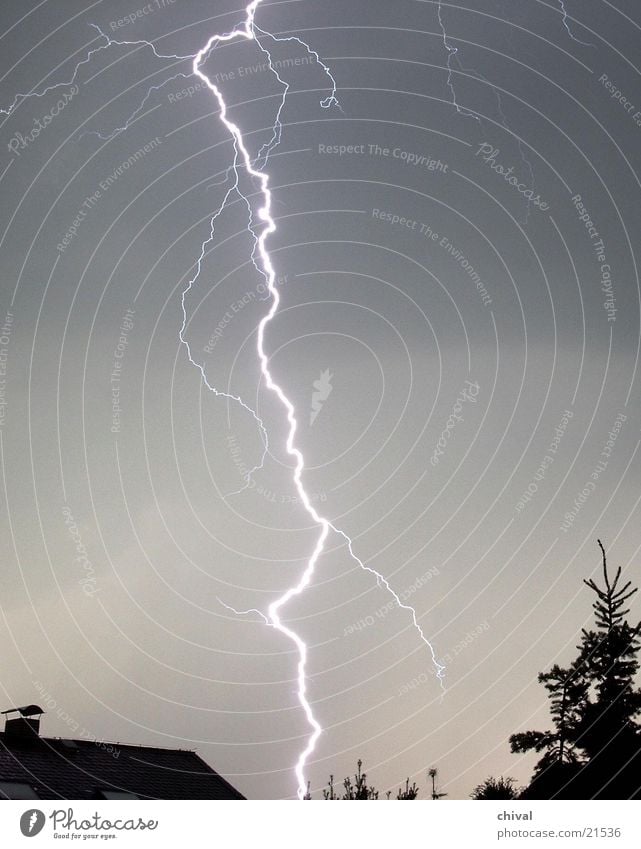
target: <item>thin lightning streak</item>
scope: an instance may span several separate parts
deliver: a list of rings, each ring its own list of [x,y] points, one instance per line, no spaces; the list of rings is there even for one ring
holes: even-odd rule
[[[145,39],[129,41],[121,41],[113,39],[108,35],[96,24],[91,23],[90,26],[96,30],[100,36],[106,39],[108,43],[104,46],[109,46],[113,45],[124,46],[149,47],[156,58],[163,59],[171,59],[179,61],[184,60],[193,59],[195,54],[179,55],[181,54],[162,54],[157,51],[153,43]]]
[[[151,49],[155,57],[161,59],[172,59],[178,61],[193,59],[193,54],[185,56],[177,55],[165,55],[158,53],[154,45],[150,42],[145,40],[131,41],[121,41],[113,39],[109,36],[97,25],[93,23],[89,25],[98,32],[97,38],[103,38],[105,42],[97,47],[90,49],[87,53],[86,57],[77,63],[71,78],[67,81],[46,86],[43,90],[16,94],[11,104],[6,108],[0,108],[0,113],[9,116],[14,112],[23,101],[32,98],[43,98],[56,89],[72,86],[76,81],[81,68],[91,62],[95,55],[113,46],[125,46],[147,47]],[[144,101],[136,111],[138,113],[154,89],[162,87],[162,86],[152,88],[145,97]],[[114,135],[126,129],[132,118],[130,118],[125,127],[115,130]],[[186,77],[191,75],[177,74],[172,80],[182,75]]]
[[[254,30],[258,30],[261,34],[266,35],[276,42],[281,42],[294,41],[304,48],[310,56],[312,56],[317,64],[320,65],[332,84],[331,93],[324,99],[320,103],[321,107],[327,109],[334,105],[343,111],[337,97],[337,84],[329,68],[320,58],[319,54],[308,46],[309,45],[296,36],[282,37],[278,37],[272,34],[264,31],[257,27],[252,20],[252,26]],[[271,56],[269,56],[270,68],[275,72],[271,64]]]
[[[585,46],[594,46],[593,44],[583,41],[575,37],[570,28],[568,21],[568,13],[565,6],[564,0],[558,0],[560,8],[562,15],[562,22],[567,32],[571,39],[577,43],[581,44]]]
[[[257,614],[268,627],[273,627],[273,625],[265,614],[256,608],[252,608],[245,610],[238,610],[224,602],[224,601],[217,597],[217,601],[228,610],[239,616],[242,616],[252,614]]]
[[[452,79],[453,71],[451,63],[458,53],[458,49],[450,44],[446,29],[442,15],[442,0],[439,0],[437,7],[437,16],[442,35],[443,44],[447,52],[447,58],[446,65],[448,73],[447,80],[447,84],[452,96],[452,104],[458,113],[467,117],[471,117],[480,123],[480,117],[459,106],[456,95],[456,91]]]
[[[139,105],[126,120],[123,126],[115,129],[108,134],[104,134],[99,131],[88,131],[82,134],[80,138],[91,135],[97,136],[101,141],[110,141],[120,134],[127,131],[131,125],[141,112],[149,99],[153,94],[161,89],[170,82],[180,78],[188,79],[191,75],[180,72],[168,78],[158,85],[150,86],[146,94]]]
[[[236,177],[234,184],[228,189],[220,206],[210,220],[210,236],[202,243],[201,251],[196,264],[196,271],[181,295],[181,304],[183,320],[179,333],[179,337],[186,350],[189,362],[197,368],[207,389],[217,397],[224,397],[234,401],[247,410],[257,423],[261,432],[263,443],[263,452],[260,464],[247,471],[245,489],[249,486],[252,475],[262,467],[269,445],[267,430],[263,422],[254,409],[250,407],[238,396],[220,391],[209,382],[203,365],[192,358],[190,345],[185,336],[187,321],[187,315],[185,299],[200,274],[207,248],[214,238],[215,232],[215,222],[222,213],[230,196],[235,192],[240,193],[238,187],[239,174],[236,167],[238,155],[238,151],[234,143],[234,169]]]
[[[456,91],[453,81],[453,72],[452,63],[455,59],[460,69],[464,71],[457,56],[459,50],[450,43],[443,17],[442,0],[438,0],[437,9],[437,17],[442,36],[443,45],[447,52],[446,68],[448,73],[447,78],[447,86],[451,93],[452,98],[451,102],[458,113],[481,122],[479,116],[460,106],[457,100]],[[577,43],[587,46],[594,46],[575,37],[570,28],[568,21],[568,13],[566,9],[564,0],[558,0],[562,17],[562,22],[570,38]],[[519,141],[519,147],[522,159],[528,166],[532,177],[533,175],[531,165],[524,155]],[[502,113],[499,98],[499,109]]]
[[[517,144],[521,160],[527,166],[531,181],[532,189],[535,189],[535,179],[534,170],[532,164],[525,154],[524,146],[520,138],[517,138]],[[500,92],[493,86],[492,87],[496,97],[499,114],[501,118],[501,123],[508,133],[514,135],[508,124],[506,116],[503,110]],[[529,218],[531,205],[529,197],[527,200],[525,221],[525,225],[529,222]]]
[[[410,611],[413,624],[422,641],[428,646],[442,688],[445,668],[436,658],[433,648],[420,626],[414,608],[404,603],[381,574],[361,561],[354,552],[351,538],[315,510],[303,485],[304,456],[294,443],[298,425],[294,406],[272,377],[264,344],[266,327],[278,311],[280,298],[276,285],[276,275],[266,245],[267,238],[277,229],[271,212],[272,200],[268,175],[264,170],[270,154],[279,145],[282,130],[281,117],[289,87],[276,71],[269,51],[257,36],[257,32],[275,42],[294,41],[304,48],[323,69],[331,82],[331,93],[320,102],[323,108],[334,106],[342,110],[336,94],[337,88],[334,78],[317,53],[298,37],[279,38],[256,27],[254,20],[256,9],[263,0],[253,0],[246,8],[246,19],[228,34],[212,36],[199,52],[185,56],[160,54],[149,41],[116,41],[94,26],[107,43],[90,51],[76,67],[71,82],[49,86],[41,92],[17,95],[8,110],[0,111],[9,116],[25,98],[35,96],[40,98],[55,88],[74,83],[80,69],[97,52],[113,45],[150,47],[156,59],[192,60],[191,74],[178,73],[157,86],[150,87],[142,102],[123,125],[107,135],[95,133],[105,140],[113,138],[127,129],[152,94],[174,79],[192,75],[198,77],[214,95],[219,107],[219,119],[231,135],[234,149],[233,163],[229,170],[234,172],[234,181],[211,219],[209,236],[202,243],[194,274],[181,294],[182,322],[178,337],[186,350],[189,361],[199,372],[205,387],[215,395],[235,401],[251,414],[261,430],[264,448],[261,464],[247,473],[247,486],[253,473],[261,468],[268,449],[267,430],[257,413],[238,396],[219,391],[209,383],[203,365],[194,360],[185,333],[187,326],[186,298],[200,274],[207,249],[214,239],[216,223],[234,192],[247,205],[249,219],[248,230],[254,240],[251,261],[265,279],[272,305],[257,327],[257,351],[262,376],[268,389],[275,394],[285,409],[289,428],[285,450],[295,461],[293,480],[306,512],[320,528],[318,539],[299,581],[268,606],[268,616],[258,610],[238,611],[221,601],[224,606],[239,615],[255,613],[294,643],[298,652],[297,676],[299,701],[311,730],[306,746],[300,754],[295,768],[299,798],[303,799],[307,791],[305,768],[307,760],[314,750],[322,729],[315,717],[307,697],[306,669],[308,649],[303,639],[281,621],[281,611],[291,599],[302,594],[309,585],[330,532],[334,532],[346,541],[350,556],[364,570],[375,576],[378,584],[391,594],[400,608]],[[262,146],[256,159],[252,161],[239,127],[228,118],[226,103],[219,89],[200,67],[216,47],[240,37],[255,42],[268,60],[270,69],[284,88],[270,140]],[[258,211],[258,218],[263,225],[260,234],[256,235],[251,201],[240,189],[240,170],[241,166],[253,181],[258,181],[264,204]],[[454,104],[460,112],[451,81],[450,61],[457,51],[448,44],[444,28],[444,42],[448,50],[449,84],[454,97]]]
[[[110,45],[104,44],[89,51],[86,57],[77,64],[70,80],[66,82],[57,83],[46,87],[38,92],[19,93],[15,95],[14,99],[10,105],[6,108],[0,108],[0,113],[9,116],[14,112],[23,101],[32,98],[40,98],[44,97],[51,92],[62,87],[68,87],[74,84],[77,78],[80,68],[84,65],[90,62],[94,55],[102,50],[106,49]]]
[[[451,46],[448,41],[447,33],[442,16],[441,2],[439,1],[437,9],[439,22],[443,36],[443,42],[448,51],[447,67],[448,71],[448,86],[452,94],[452,105],[456,108],[457,112],[463,114],[467,117],[475,117],[478,123],[483,124],[479,116],[461,108],[456,100],[456,92],[452,78],[452,70],[451,63],[454,59],[460,71],[467,74],[471,74],[488,84],[495,95],[498,111],[502,125],[510,135],[514,135],[508,123],[503,107],[501,95],[495,86],[483,75],[475,69],[463,66],[458,56],[458,49]],[[532,164],[526,155],[521,140],[516,138],[521,160],[528,170],[533,188],[535,183],[535,177]],[[529,221],[530,209],[530,200],[527,198],[525,225]]]
[[[98,131],[91,131],[84,133],[82,137],[86,135],[95,135],[103,141],[110,141],[118,135],[128,130],[135,119],[141,113],[150,97],[170,82],[180,78],[188,79],[192,74],[178,72],[158,85],[150,86],[146,94],[138,106],[125,122],[123,126],[115,129],[106,135]],[[144,40],[140,41],[120,41],[113,39],[102,31],[95,23],[91,25],[107,43],[104,47],[109,47],[113,45],[122,46],[143,46],[150,47],[156,58],[176,60],[176,62],[195,58],[193,54],[187,56],[159,54],[152,43]]]
[[[458,113],[468,117],[476,118],[477,122],[482,123],[479,116],[460,106],[457,100],[456,91],[453,80],[453,73],[452,62],[456,61],[460,71],[473,74],[490,85],[496,97],[498,110],[502,125],[508,132],[512,133],[503,110],[501,96],[497,89],[481,74],[473,69],[468,69],[463,66],[458,57],[458,49],[450,44],[442,13],[442,0],[438,0],[437,9],[437,16],[444,46],[447,51],[447,58],[446,65],[448,73],[447,84],[452,96],[452,104]],[[562,17],[562,22],[570,38],[577,43],[587,46],[594,46],[575,37],[570,28],[568,21],[568,13],[566,9],[564,0],[558,0]],[[520,139],[516,139],[521,160],[528,170],[533,186],[535,181],[534,170],[532,164],[525,154],[523,145]],[[530,202],[528,198],[525,224],[529,221],[530,207]]]
[[[254,163],[260,170],[266,167],[270,153],[280,144],[282,133],[282,128],[281,115],[286,103],[287,95],[290,87],[288,83],[282,79],[273,65],[271,55],[268,50],[264,48],[260,40],[256,35],[257,28],[253,26],[254,38],[262,53],[267,57],[270,69],[277,79],[279,83],[283,86],[282,95],[273,126],[271,139],[262,146],[257,155]],[[266,34],[260,29],[261,34]]]
[[[445,691],[443,678],[446,667],[437,660],[433,647],[425,635],[417,619],[416,612],[412,606],[404,604],[385,578],[375,570],[363,563],[353,550],[352,541],[347,534],[330,523],[330,528],[336,533],[344,538],[347,543],[348,549],[351,556],[359,565],[363,570],[367,571],[376,576],[377,583],[385,588],[393,597],[400,608],[410,611],[414,627],[418,632],[423,642],[427,645],[430,650],[433,663],[436,669],[436,673],[442,688]]]
[[[535,179],[534,170],[532,164],[526,155],[522,141],[515,134],[510,127],[503,109],[503,103],[501,94],[496,87],[484,76],[479,72],[474,69],[464,67],[457,56],[456,61],[461,71],[472,75],[488,84],[496,97],[497,109],[502,125],[507,132],[516,138],[518,148],[521,160],[528,170],[533,188],[535,184]],[[524,223],[528,224],[531,206],[529,198],[526,201],[526,214]],[[479,117],[479,124],[483,123]]]

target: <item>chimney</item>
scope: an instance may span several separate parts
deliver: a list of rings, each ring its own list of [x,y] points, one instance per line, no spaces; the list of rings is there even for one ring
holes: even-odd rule
[[[24,717],[17,717],[19,718],[7,719],[5,722],[5,737],[13,739],[32,739],[39,736],[39,732],[40,720]]]
[[[40,717],[44,712],[38,705],[28,705],[22,707],[9,709],[1,712],[3,715],[18,713],[21,715],[11,718],[7,717],[4,730],[5,738],[9,738],[13,740],[32,740],[39,737]]]

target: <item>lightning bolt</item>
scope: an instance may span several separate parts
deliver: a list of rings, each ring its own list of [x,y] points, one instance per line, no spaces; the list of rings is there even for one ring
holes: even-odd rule
[[[321,725],[314,716],[307,694],[306,672],[308,648],[304,640],[281,620],[281,612],[292,599],[301,595],[310,583],[331,531],[345,541],[350,556],[361,569],[375,576],[378,585],[388,591],[401,609],[409,611],[413,625],[421,640],[429,649],[440,685],[444,689],[444,666],[438,661],[433,647],[421,627],[414,608],[404,603],[383,575],[364,563],[354,552],[352,538],[315,510],[302,481],[305,466],[304,457],[295,442],[298,425],[294,406],[269,370],[269,358],[265,350],[265,331],[279,309],[280,296],[276,286],[276,276],[266,242],[277,228],[272,213],[272,196],[269,186],[269,175],[265,170],[270,154],[280,142],[282,131],[281,117],[289,88],[274,66],[271,54],[262,41],[268,39],[276,43],[295,42],[306,50],[324,71],[331,83],[331,93],[319,103],[324,108],[341,107],[336,95],[337,86],[329,68],[307,44],[296,36],[278,37],[259,28],[255,23],[256,11],[262,0],[252,0],[245,9],[245,20],[228,33],[213,35],[197,53],[186,56],[160,54],[150,41],[116,41],[93,25],[104,43],[92,49],[76,67],[70,81],[49,86],[41,91],[16,95],[8,109],[0,111],[9,116],[26,98],[44,96],[54,89],[74,83],[81,68],[98,52],[114,45],[150,48],[156,58],[179,62],[191,60],[191,73],[180,71],[149,89],[140,104],[123,124],[107,134],[95,132],[102,140],[110,140],[128,129],[151,96],[172,80],[194,76],[199,78],[215,98],[219,109],[219,119],[231,136],[234,150],[233,162],[227,172],[234,175],[233,181],[210,220],[209,236],[203,241],[193,274],[181,295],[182,324],[179,333],[179,341],[185,348],[189,361],[199,372],[204,385],[215,395],[233,400],[253,416],[261,432],[264,448],[261,463],[247,474],[247,485],[252,474],[262,467],[268,448],[267,430],[259,415],[238,396],[220,391],[209,382],[202,364],[194,360],[185,333],[187,326],[186,298],[200,274],[207,249],[215,237],[216,222],[225,209],[231,196],[235,194],[246,204],[248,212],[248,231],[255,242],[251,257],[254,266],[266,281],[271,305],[257,327],[257,353],[261,373],[267,387],[277,398],[285,411],[288,427],[285,450],[294,460],[293,480],[304,509],[320,530],[314,549],[299,580],[268,606],[267,615],[257,610],[238,611],[221,601],[223,606],[239,615],[257,613],[267,625],[279,631],[295,645],[298,654],[297,675],[297,696],[311,731],[295,766],[298,799],[303,799],[307,793],[306,764],[322,732]],[[227,105],[219,88],[206,74],[202,66],[217,46],[237,39],[254,41],[268,61],[270,70],[283,87],[271,137],[253,160],[246,146],[240,127],[229,118]],[[256,214],[262,228],[257,235],[251,200],[241,189],[241,169],[259,186],[262,203]],[[448,81],[457,111],[462,111],[458,105],[451,79],[451,62],[457,51],[449,43],[443,27],[444,44],[448,50]]]
[[[319,558],[323,552],[330,530],[340,535],[347,543],[350,555],[361,568],[375,575],[377,579],[392,595],[400,607],[411,611],[414,625],[423,641],[430,649],[439,679],[442,683],[444,668],[437,660],[433,648],[419,625],[414,609],[404,604],[383,576],[363,563],[354,553],[350,537],[317,512],[313,506],[303,484],[304,456],[294,443],[298,426],[294,406],[281,387],[274,379],[269,369],[269,359],[265,351],[264,341],[266,328],[278,311],[280,295],[275,285],[275,271],[266,244],[268,238],[277,228],[271,213],[272,200],[268,174],[254,163],[246,147],[240,128],[228,118],[226,102],[218,88],[201,69],[202,61],[217,43],[240,37],[256,41],[268,58],[270,68],[282,83],[273,65],[270,53],[257,37],[254,17],[261,0],[254,0],[246,8],[247,16],[243,28],[223,36],[214,35],[193,60],[193,71],[207,86],[216,98],[220,109],[219,118],[233,138],[235,154],[234,164],[236,173],[239,153],[246,172],[259,182],[263,203],[257,214],[264,225],[256,239],[252,258],[265,278],[271,298],[271,307],[258,324],[257,349],[262,376],[268,389],[274,393],[285,410],[289,428],[286,443],[286,451],[295,461],[293,476],[296,489],[306,512],[321,529],[311,556],[298,582],[268,606],[268,619],[273,626],[295,644],[298,652],[298,698],[312,731],[295,767],[298,784],[298,796],[301,800],[306,794],[305,764],[314,750],[322,729],[314,715],[307,696],[307,645],[299,635],[283,623],[280,612],[293,598],[302,594],[309,585]],[[287,84],[283,83],[284,91],[276,118],[277,129],[271,138],[270,151],[280,139],[280,115],[287,95]],[[333,84],[332,93],[320,103],[326,109],[336,103],[336,85],[327,66],[320,62]],[[250,215],[250,231],[252,231],[251,207],[246,199]],[[310,53],[319,56],[304,45]]]
[[[29,824],[29,831],[30,833],[33,829],[37,821],[38,817],[36,812],[35,811],[31,814]]]

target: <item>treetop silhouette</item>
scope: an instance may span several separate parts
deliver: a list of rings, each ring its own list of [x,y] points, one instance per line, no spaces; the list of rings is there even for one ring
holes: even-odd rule
[[[620,587],[621,568],[610,578],[604,545],[598,540],[602,556],[603,588],[593,578],[583,580],[597,596],[593,603],[595,627],[589,630],[582,628],[577,658],[565,669],[555,664],[549,672],[539,674],[538,679],[548,690],[553,728],[545,731],[527,731],[512,735],[509,741],[513,752],[537,751],[545,753],[536,765],[532,782],[522,793],[527,798],[627,798],[639,795],[638,782],[633,776],[633,764],[638,764],[641,751],[641,728],[636,720],[641,708],[641,690],[634,686],[639,664],[637,657],[640,648],[639,633],[641,623],[632,626],[626,618],[630,611],[625,605],[637,591],[628,581]]]

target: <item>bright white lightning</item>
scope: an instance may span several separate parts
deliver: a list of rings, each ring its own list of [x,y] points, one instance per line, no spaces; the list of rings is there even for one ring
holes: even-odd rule
[[[268,174],[253,163],[239,127],[229,119],[225,101],[219,89],[201,69],[202,62],[218,43],[240,37],[256,41],[269,60],[270,68],[274,70],[269,51],[257,40],[254,15],[261,0],[253,0],[246,9],[247,16],[243,27],[225,35],[214,35],[194,58],[193,71],[213,93],[219,103],[220,119],[233,138],[235,154],[234,167],[238,179],[237,161],[239,153],[247,173],[259,181],[263,203],[257,214],[264,225],[255,242],[255,249],[260,259],[260,269],[266,280],[272,301],[270,308],[258,325],[257,338],[257,350],[263,377],[267,388],[275,394],[285,409],[289,427],[286,443],[286,451],[295,461],[293,479],[302,504],[306,511],[321,530],[312,554],[299,581],[268,606],[268,617],[271,624],[294,643],[298,651],[298,698],[312,731],[295,767],[298,784],[298,795],[302,800],[307,790],[305,767],[307,760],[314,750],[322,729],[315,717],[307,696],[306,664],[307,660],[307,645],[299,635],[284,624],[281,618],[281,609],[293,598],[301,594],[310,583],[317,562],[323,551],[330,529],[346,540],[350,554],[361,567],[376,576],[378,583],[383,585],[393,596],[400,607],[411,611],[414,625],[423,641],[430,649],[439,679],[442,683],[444,668],[436,659],[433,648],[422,631],[413,608],[403,604],[384,577],[370,567],[365,566],[353,551],[351,538],[315,510],[302,482],[304,459],[302,452],[294,445],[298,425],[294,406],[282,389],[274,380],[269,369],[269,360],[264,347],[265,329],[278,311],[280,296],[275,284],[275,270],[265,243],[277,227],[271,213],[272,198]],[[280,117],[287,91],[286,87],[278,110],[276,122],[277,129],[272,139],[271,150],[280,137]],[[335,87],[331,95],[320,104],[326,108],[336,102]]]
[[[422,630],[413,607],[405,604],[382,575],[362,562],[354,552],[351,538],[315,510],[303,485],[304,456],[294,443],[298,425],[294,406],[269,372],[269,361],[264,345],[266,327],[278,311],[280,296],[275,284],[276,274],[265,243],[277,227],[271,213],[272,200],[268,175],[264,170],[270,154],[280,141],[282,126],[280,120],[289,86],[277,73],[270,53],[260,39],[265,37],[277,42],[295,41],[313,57],[331,81],[331,93],[320,103],[323,108],[340,107],[336,94],[336,83],[329,69],[306,43],[297,37],[278,37],[259,28],[254,21],[256,10],[263,0],[254,0],[246,8],[245,21],[231,32],[212,36],[201,50],[188,56],[164,55],[157,52],[153,44],[147,41],[116,41],[95,27],[106,43],[89,51],[86,58],[79,62],[70,81],[49,86],[41,92],[16,95],[9,109],[0,111],[8,116],[27,98],[44,96],[55,88],[73,84],[81,67],[96,53],[112,45],[143,46],[151,48],[157,59],[192,60],[191,74],[179,72],[157,85],[151,86],[140,104],[122,126],[107,134],[94,133],[104,140],[110,140],[128,129],[152,94],[171,81],[180,77],[197,76],[213,94],[219,106],[219,118],[232,137],[235,158],[227,173],[233,172],[234,180],[210,221],[209,236],[202,244],[195,271],[181,295],[182,322],[178,337],[186,350],[190,363],[197,368],[207,389],[216,395],[235,401],[253,416],[260,428],[264,447],[261,463],[246,475],[247,485],[254,472],[261,468],[268,448],[267,431],[259,415],[239,397],[220,391],[209,383],[203,365],[194,360],[185,333],[187,325],[186,298],[200,274],[208,246],[213,242],[216,222],[225,209],[230,196],[235,193],[248,206],[248,230],[255,242],[251,261],[267,282],[272,305],[257,327],[257,350],[261,373],[268,389],[276,395],[285,410],[289,427],[285,450],[295,461],[293,477],[298,494],[307,513],[320,528],[319,536],[305,569],[298,582],[268,606],[268,616],[258,610],[238,611],[221,601],[222,605],[237,614],[257,613],[269,626],[281,632],[295,645],[298,653],[297,677],[299,702],[312,731],[295,767],[298,797],[302,799],[308,790],[304,769],[322,731],[307,697],[306,669],[308,649],[303,639],[282,622],[281,611],[291,599],[301,594],[310,583],[330,530],[344,539],[350,555],[361,569],[375,576],[378,584],[390,593],[400,608],[410,611],[414,628],[429,651],[442,689],[445,668],[437,659],[433,647]],[[260,150],[255,160],[251,158],[239,127],[228,116],[227,106],[221,92],[201,67],[217,46],[239,38],[254,41],[268,60],[270,69],[284,88],[270,139]],[[259,183],[263,204],[257,214],[263,226],[259,235],[254,232],[254,221],[251,201],[240,189],[240,168]],[[448,84],[452,91],[456,108],[460,111],[451,82],[450,60],[457,52],[448,43],[444,28],[444,43],[448,50]]]
[[[258,217],[265,224],[256,239],[255,246],[272,300],[271,307],[259,323],[257,335],[257,349],[263,377],[268,388],[274,392],[286,410],[289,428],[286,444],[287,453],[295,459],[294,481],[305,510],[321,528],[315,548],[299,581],[268,607],[268,617],[273,626],[293,642],[298,650],[298,698],[312,732],[304,749],[300,755],[295,768],[298,785],[298,795],[301,799],[306,792],[305,765],[316,744],[322,730],[314,715],[307,696],[307,681],[306,677],[307,647],[303,639],[283,623],[280,614],[281,609],[293,597],[301,594],[309,584],[329,532],[330,523],[315,511],[300,478],[304,467],[303,454],[293,445],[297,427],[294,407],[281,388],[272,378],[264,345],[265,328],[277,312],[281,296],[275,286],[275,271],[266,247],[266,239],[277,229],[271,213],[271,194],[268,174],[254,167],[239,127],[228,116],[226,103],[219,89],[201,69],[202,62],[218,43],[242,37],[252,41],[255,37],[253,23],[255,12],[261,0],[254,0],[248,5],[244,27],[223,35],[213,35],[193,59],[193,73],[200,78],[216,97],[220,111],[219,118],[234,139],[236,186],[239,178],[237,165],[239,153],[247,174],[259,181],[264,205],[258,210]]]

